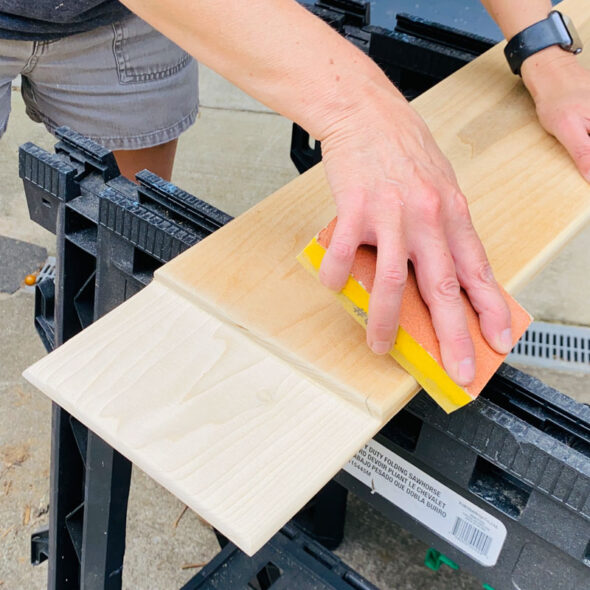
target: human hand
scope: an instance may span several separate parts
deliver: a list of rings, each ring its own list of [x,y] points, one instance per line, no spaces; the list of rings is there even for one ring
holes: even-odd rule
[[[440,345],[444,367],[453,380],[462,385],[470,384],[475,374],[475,356],[460,295],[462,285],[479,316],[482,333],[491,346],[501,353],[508,353],[512,345],[510,312],[495,280],[483,247],[472,224],[466,200],[458,186],[452,167],[440,151],[424,122],[395,89],[379,86],[370,92],[360,108],[351,110],[334,122],[321,139],[324,165],[336,203],[338,219],[330,245],[322,263],[320,278],[325,286],[339,291],[346,282],[357,247],[362,243],[377,246],[376,274],[370,300],[367,341],[374,353],[385,354],[391,349],[398,326],[399,309],[407,275],[408,260],[412,261],[421,295],[429,308]]]
[[[526,60],[522,66],[522,78],[535,102],[538,118],[545,130],[556,137],[569,153],[583,177],[590,182],[590,71],[581,66],[576,57],[557,47],[551,47]]]

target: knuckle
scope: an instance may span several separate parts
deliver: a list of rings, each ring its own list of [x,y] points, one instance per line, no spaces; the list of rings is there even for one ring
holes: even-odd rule
[[[373,333],[378,336],[383,335],[389,335],[393,332],[397,325],[392,321],[377,321],[372,327]]]
[[[438,191],[433,190],[429,190],[424,194],[424,198],[420,201],[419,211],[423,222],[430,226],[440,225],[442,214],[442,200]]]
[[[470,335],[468,331],[464,330],[460,330],[451,336],[449,344],[454,348],[460,350],[467,348],[472,346],[472,340]]]
[[[485,260],[478,265],[475,270],[472,276],[476,286],[488,287],[495,286],[496,283],[493,271],[489,261]]]
[[[459,283],[456,277],[445,277],[436,282],[431,294],[431,301],[435,303],[454,303],[459,299],[460,289]]]
[[[387,267],[381,273],[379,279],[382,286],[389,291],[393,291],[397,292],[402,290],[407,280],[407,268],[397,267]]]
[[[334,258],[339,261],[346,261],[352,259],[354,255],[355,250],[353,246],[348,242],[342,239],[334,239],[330,244],[331,253]]]
[[[471,224],[471,218],[469,208],[466,197],[461,192],[457,191],[452,191],[450,199],[450,204],[454,215],[458,217],[462,220]]]

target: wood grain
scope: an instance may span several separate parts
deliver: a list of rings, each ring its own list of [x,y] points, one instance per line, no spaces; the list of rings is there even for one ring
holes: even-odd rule
[[[242,331],[220,322],[156,281],[84,332],[83,336],[69,341],[24,373],[27,378],[66,410],[76,416],[245,551],[252,554],[288,520],[381,426],[382,422],[309,379],[249,339]]]
[[[321,165],[317,166],[158,271],[154,282],[144,291],[25,372],[27,379],[108,441],[246,551],[252,553],[307,501],[373,433],[405,404],[417,389],[416,382],[388,357],[376,357],[366,349],[364,331],[341,308],[335,298],[300,267],[295,258],[311,238],[334,216],[335,210]],[[518,78],[510,75],[500,47],[496,47],[413,102],[454,166],[498,279],[512,293],[529,280],[590,218],[590,191],[561,146],[538,126],[532,104]],[[584,41],[590,41],[590,15],[584,0],[567,0],[560,6],[573,17]],[[581,58],[590,66],[588,53]]]

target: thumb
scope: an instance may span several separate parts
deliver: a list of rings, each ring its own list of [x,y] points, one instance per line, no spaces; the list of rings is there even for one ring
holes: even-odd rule
[[[557,125],[553,133],[570,155],[579,171],[586,180],[590,182],[590,137],[588,133],[590,125],[588,121],[581,117],[565,118]]]

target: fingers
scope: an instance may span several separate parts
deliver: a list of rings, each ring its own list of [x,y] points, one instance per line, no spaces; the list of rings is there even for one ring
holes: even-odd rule
[[[460,284],[465,290],[471,303],[479,316],[479,321],[482,334],[489,344],[500,354],[508,354],[512,348],[511,316],[509,308],[497,284],[483,246],[471,222],[466,202],[462,194],[458,194],[454,200],[454,215],[452,220],[447,223],[447,238],[450,250],[453,255],[456,273]]]
[[[444,367],[451,378],[460,385],[466,386],[475,378],[475,355],[473,345],[467,324],[464,307],[460,294],[460,288],[451,254],[448,249],[442,228],[438,231],[430,227],[416,243],[412,256],[419,290],[430,311],[433,323],[440,346]]]
[[[367,343],[376,354],[385,354],[391,350],[397,333],[400,307],[407,276],[407,256],[402,233],[397,227],[390,225],[384,228],[378,238],[378,251],[375,277],[369,303],[369,317],[367,327]]]
[[[398,327],[400,306],[407,277],[408,247],[415,266],[419,290],[430,311],[440,347],[443,364],[447,372],[454,381],[463,386],[473,381],[475,374],[475,358],[474,347],[469,332],[460,287],[464,286],[474,307],[479,314],[482,333],[491,346],[501,353],[508,353],[512,344],[509,309],[494,279],[483,248],[471,223],[466,201],[456,187],[447,185],[443,195],[436,190],[424,190],[418,205],[372,217],[381,220],[371,231],[378,249],[376,272],[370,300],[367,328],[367,343],[376,354],[385,354],[392,349]],[[341,209],[331,242],[322,264],[320,278],[327,287],[338,290],[346,283],[359,244],[364,242],[366,231],[363,216],[348,209]]]
[[[340,212],[329,247],[322,261],[319,276],[321,282],[328,288],[338,291],[344,286],[348,278],[355,254],[360,242],[361,218],[345,212]]]
[[[370,177],[352,182],[347,172],[341,177],[333,171],[341,152],[327,149],[324,154],[331,184],[341,190],[333,190],[338,208],[338,218],[331,241],[320,268],[320,279],[325,286],[339,291],[347,281],[359,244],[377,245],[377,267],[370,299],[367,327],[367,343],[375,353],[384,354],[391,350],[397,333],[400,307],[407,277],[408,256],[414,262],[419,290],[430,311],[440,347],[443,365],[450,377],[462,387],[471,383],[475,376],[475,351],[468,328],[461,290],[463,285],[479,317],[484,338],[500,353],[508,353],[511,347],[510,312],[492,274],[482,245],[471,223],[466,202],[457,185],[453,171],[442,155],[398,158],[388,158],[387,165],[389,172],[381,178],[378,168]],[[365,187],[361,192],[348,190],[351,185]],[[412,142],[412,149],[424,149],[420,142]],[[339,164],[346,167],[348,153]]]
[[[590,138],[588,134],[589,125],[584,118],[578,116],[562,118],[552,132],[558,140],[567,150],[583,177],[590,182]]]

